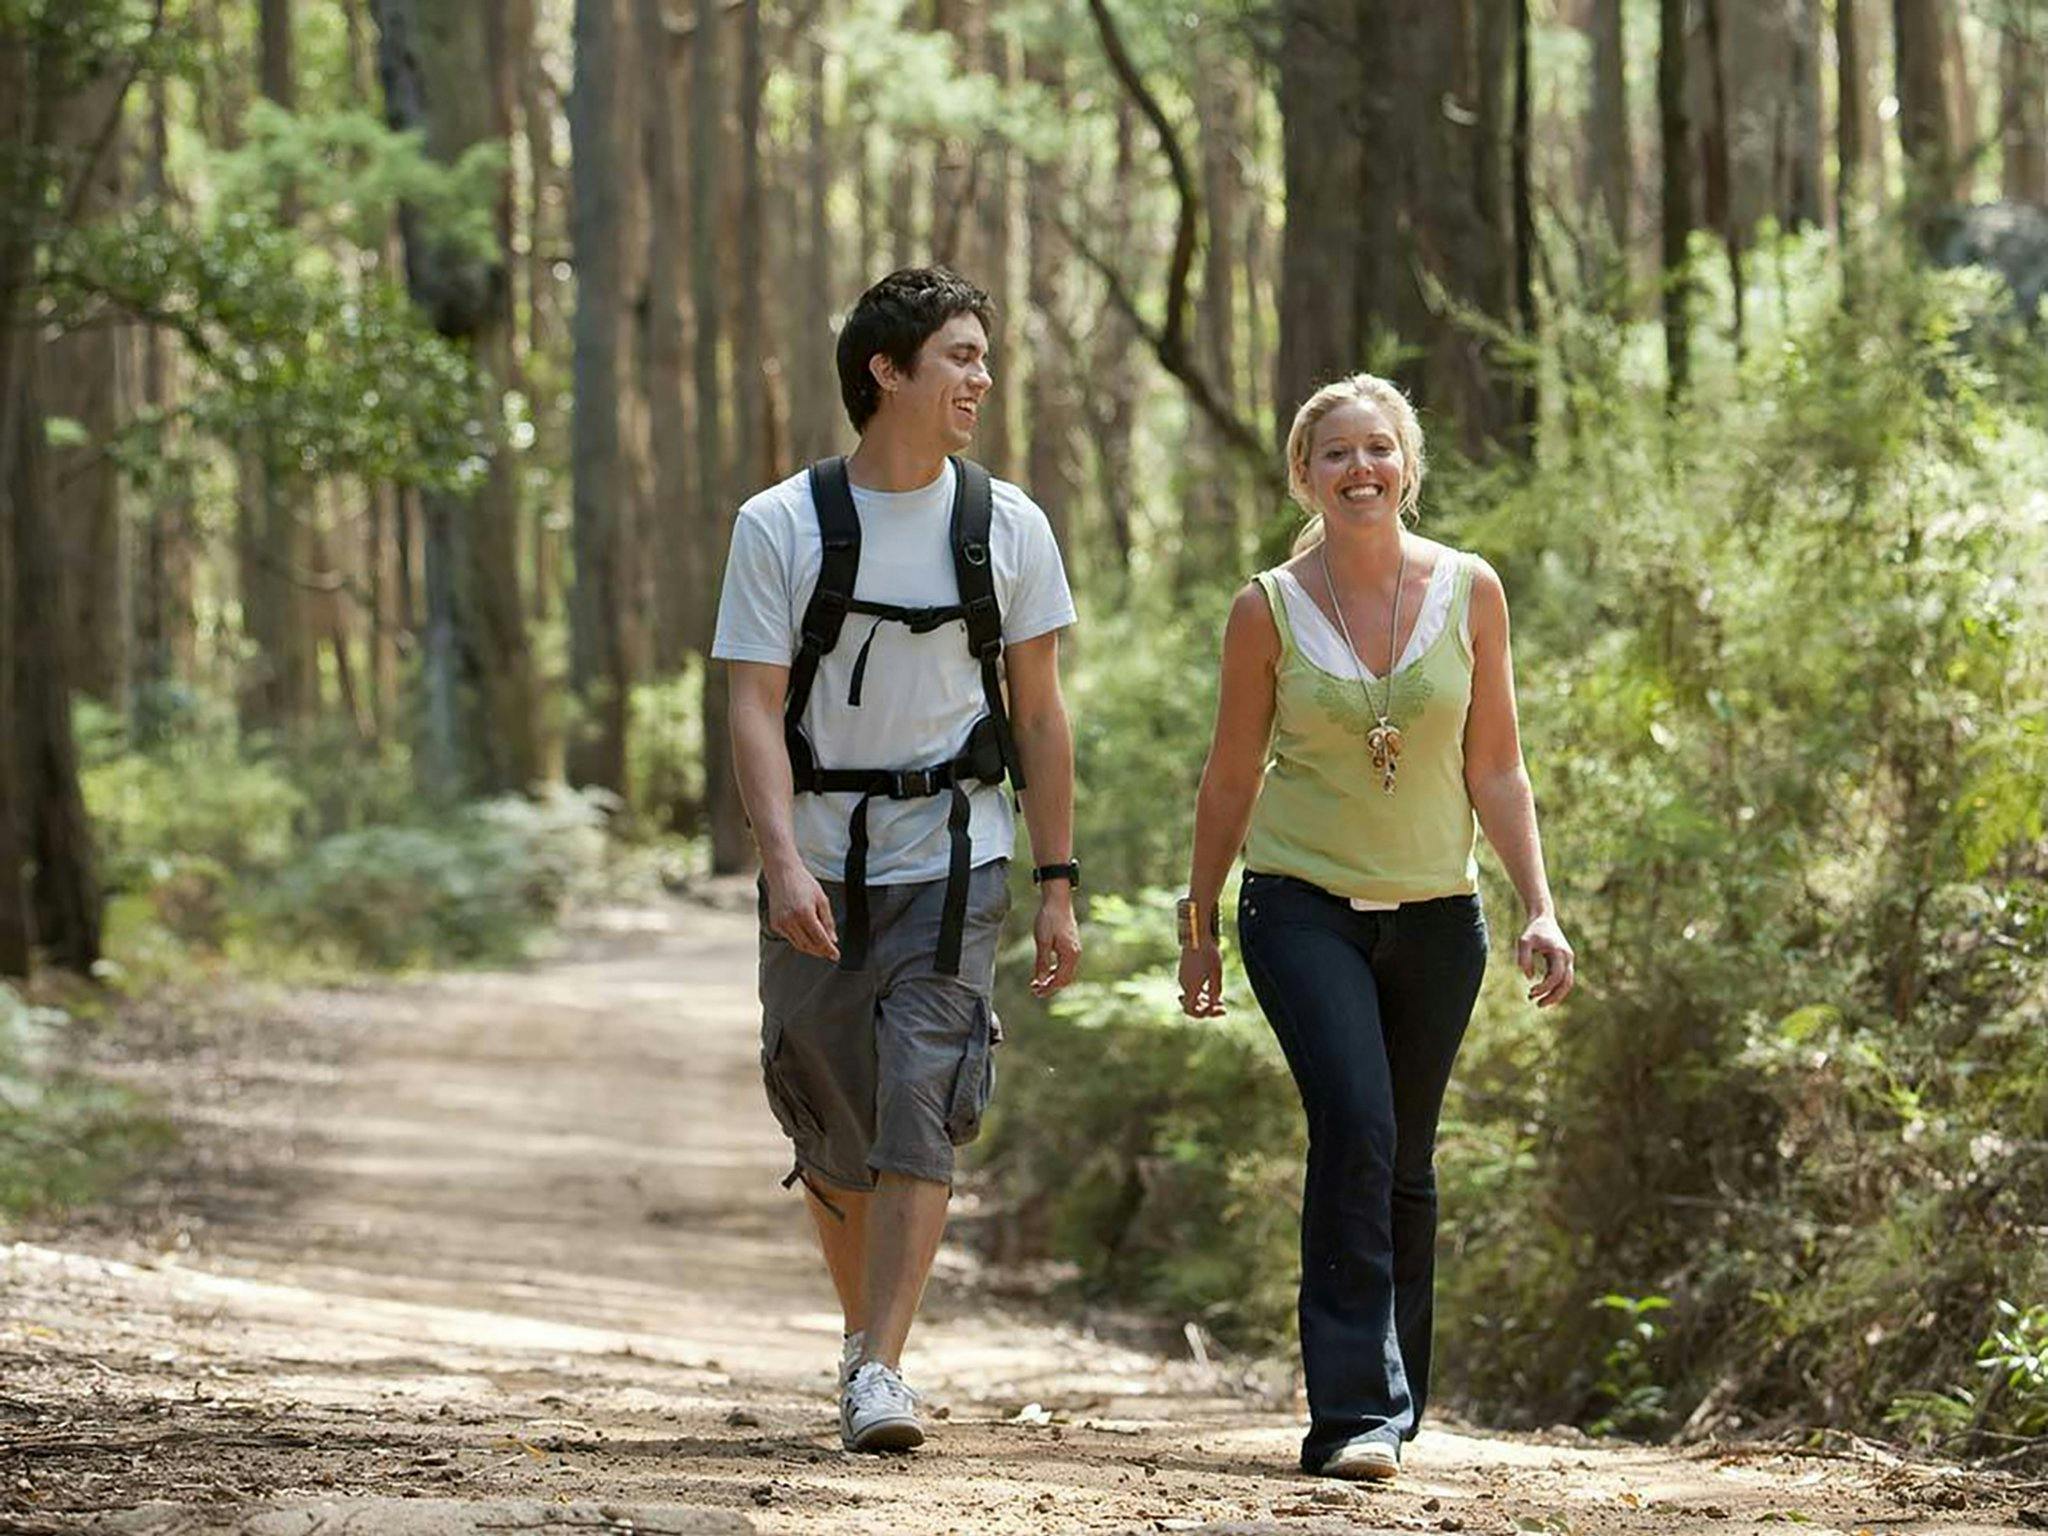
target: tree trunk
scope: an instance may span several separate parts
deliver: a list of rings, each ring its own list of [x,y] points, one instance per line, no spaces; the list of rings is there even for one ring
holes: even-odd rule
[[[2003,29],[2000,42],[2000,82],[2002,138],[2002,193],[2006,200],[2048,207],[2048,46],[2018,20],[2012,20]]]
[[[296,726],[311,717],[318,703],[317,670],[303,585],[306,541],[298,512],[305,491],[266,427],[257,427],[240,452],[236,539],[246,633],[254,653],[243,685],[240,712],[245,732]],[[259,0],[258,71],[262,94],[285,111],[295,111],[296,88],[292,6],[289,0]],[[295,197],[288,194],[280,205],[280,218],[288,224],[295,219]]]
[[[1539,334],[1539,316],[1536,295],[1536,229],[1533,210],[1531,124],[1533,111],[1531,19],[1527,0],[1512,0],[1514,19],[1513,106],[1509,148],[1510,217],[1513,246],[1512,276],[1515,320],[1526,343],[1534,346]],[[1516,376],[1514,384],[1514,445],[1522,454],[1533,455],[1540,414],[1538,371],[1531,366]]]
[[[1957,154],[1950,103],[1945,89],[1943,63],[1946,47],[1941,0],[1893,0],[1899,143],[1908,163],[1909,197],[1925,209],[1955,202],[1957,183]]]
[[[1687,248],[1694,222],[1692,186],[1691,135],[1687,96],[1687,0],[1659,0],[1658,94],[1663,187],[1661,257],[1667,396],[1675,402],[1687,393],[1690,382],[1690,333],[1694,288]]]
[[[81,442],[48,448],[46,485],[52,499],[47,527],[56,535],[63,636],[71,685],[115,710],[126,709],[130,680],[129,638],[133,623],[132,563],[123,511],[121,475],[108,449],[130,408],[132,361],[131,335],[126,326],[103,323],[53,336],[43,344],[44,416],[73,423],[83,430]],[[81,148],[91,143],[111,114],[119,121],[123,80],[107,72],[71,98],[60,115],[58,132],[68,147]],[[125,131],[120,127],[87,174],[80,218],[92,222],[116,211],[127,198]]]
[[[621,296],[619,125],[611,100],[613,76],[625,65],[619,53],[616,0],[576,0],[574,24],[575,80],[571,99],[572,231],[577,279],[574,318],[572,437],[574,583],[571,594],[571,680],[581,717],[570,739],[566,766],[572,783],[625,794],[626,694],[619,517],[625,486],[619,427],[619,307]]]
[[[1822,226],[1825,218],[1821,160],[1825,134],[1821,86],[1822,58],[1821,45],[1822,23],[1820,0],[1791,0],[1794,38],[1790,56],[1791,77],[1790,102],[1778,121],[1782,126],[1776,140],[1778,156],[1784,167],[1784,189],[1780,204],[1780,221],[1787,230]]]
[[[130,716],[144,736],[153,731],[166,687],[176,680],[192,678],[195,662],[193,478],[183,455],[185,432],[170,421],[177,392],[176,352],[172,336],[162,327],[146,326],[140,337],[139,383],[143,404],[158,419],[159,457],[168,469],[150,494],[140,499],[141,542],[132,565],[136,594],[133,616],[134,654]],[[141,193],[146,201],[160,207],[168,197],[168,114],[165,82],[160,76],[150,82],[150,134]]]
[[[1865,129],[1868,89],[1868,62],[1864,52],[1865,34],[1859,15],[1859,0],[1835,0],[1836,87],[1837,185],[1836,213],[1838,233],[1847,238],[1857,224],[1872,177],[1871,140]]]
[[[508,169],[496,186],[496,245],[482,257],[438,236],[410,206],[401,212],[409,290],[439,333],[464,347],[477,365],[480,385],[475,414],[488,459],[484,479],[473,492],[429,491],[422,498],[427,524],[426,754],[432,786],[444,796],[526,791],[540,779],[536,694],[519,581],[520,516],[516,468],[503,432],[503,394],[514,362],[511,277],[511,187]],[[512,74],[500,12],[454,0],[376,0],[386,115],[394,128],[422,132],[429,156],[450,164],[475,144],[508,139],[512,125]]]
[[[1625,268],[1630,248],[1633,159],[1627,98],[1624,0],[1592,0],[1589,13],[1591,52],[1591,84],[1588,114],[1588,203],[1603,212],[1614,258]]]
[[[1954,164],[1953,201],[1964,204],[1975,202],[1975,174],[1980,126],[1977,91],[1963,32],[1964,0],[1952,0],[1941,6],[1943,33],[1943,75],[1950,111]]]
[[[1274,388],[1275,442],[1283,442],[1299,404],[1318,387],[1363,366],[1368,355],[1366,250],[1358,238],[1359,210],[1366,205],[1367,167],[1363,142],[1366,72],[1357,62],[1368,53],[1358,4],[1329,5],[1322,0],[1281,0],[1280,100],[1282,104],[1286,220],[1282,236],[1278,350]]]
[[[1135,365],[1136,336],[1125,316],[1108,308],[1099,321],[1097,344],[1085,384],[1096,453],[1098,489],[1119,577],[1128,580],[1134,551],[1131,506],[1133,492],[1132,451],[1139,383]],[[1115,270],[1129,270],[1133,223],[1130,202],[1120,190],[1131,185],[1135,158],[1135,117],[1127,99],[1119,99],[1116,122],[1116,156],[1107,233],[1107,257]]]
[[[967,215],[980,199],[976,147],[956,133],[942,133],[934,142],[935,166],[930,182],[931,194],[929,248],[931,261],[950,266],[977,283],[982,282],[981,258],[975,224]],[[980,0],[931,0],[931,31],[951,38],[958,69],[972,69],[980,54],[980,39],[984,22]]]
[[[780,478],[770,451],[767,366],[775,351],[766,334],[770,321],[765,311],[763,285],[766,242],[766,214],[761,117],[766,75],[759,0],[743,0],[740,9],[740,62],[737,92],[740,179],[738,200],[735,328],[731,343],[738,473],[721,502],[721,513],[761,485]]]
[[[795,460],[805,464],[831,454],[839,435],[834,342],[830,318],[833,293],[832,238],[827,212],[831,189],[832,146],[828,130],[824,47],[807,37],[798,41],[805,60],[805,185],[800,222],[802,271],[796,294],[797,332],[787,361],[792,403],[792,445]]]
[[[642,315],[641,372],[647,407],[653,479],[657,490],[652,506],[659,563],[653,656],[654,672],[665,677],[678,672],[697,637],[694,628],[702,587],[696,526],[685,489],[690,483],[689,430],[684,398],[685,338],[682,301],[685,272],[680,245],[689,227],[677,138],[678,126],[661,0],[634,0],[638,21],[643,91],[642,118],[648,197],[647,293]]]
[[[989,133],[981,144],[974,186],[976,222],[974,279],[992,296],[995,326],[990,336],[992,362],[998,381],[984,403],[974,454],[997,475],[1013,479],[1018,472],[1016,416],[1021,376],[1012,256],[1016,238],[1016,188],[1009,142],[1001,133]],[[980,28],[981,68],[1001,92],[1013,91],[1017,81],[1014,48],[1006,33],[991,23]]]
[[[1056,225],[1065,193],[1065,168],[1059,160],[1034,158],[1026,169],[1026,199],[1028,368],[1026,410],[1029,491],[1043,509],[1071,569],[1073,554],[1071,520],[1081,481],[1075,446],[1074,360],[1055,338],[1066,322],[1068,299],[1064,279],[1065,263]],[[1034,49],[1026,56],[1026,73],[1064,110],[1067,102],[1063,61],[1049,49]]]
[[[1287,417],[1310,389],[1400,345],[1393,371],[1421,406],[1446,416],[1469,452],[1511,436],[1519,413],[1514,382],[1490,353],[1489,326],[1515,324],[1513,161],[1514,0],[1484,0],[1467,7],[1438,7],[1421,0],[1367,0],[1353,9],[1289,0],[1282,7],[1281,78],[1289,223],[1284,258],[1278,415]],[[1404,43],[1367,71],[1357,67],[1370,39],[1396,36]]]
[[[720,200],[719,155],[705,149],[720,142],[723,88],[721,7],[717,0],[697,0],[692,58],[690,196],[697,422],[697,512],[702,576],[694,635],[694,647],[709,658],[718,594],[715,573],[722,573],[733,517],[721,414],[721,323],[717,235]],[[728,873],[744,868],[751,853],[732,765],[726,668],[708,661],[703,670],[702,745],[713,871]],[[741,387],[751,392],[757,381],[745,380]],[[751,95],[752,80],[742,88]]]
[[[1206,226],[1196,318],[1198,352],[1204,372],[1233,407],[1236,287],[1231,234],[1239,215],[1238,172],[1235,158],[1243,137],[1238,84],[1224,51],[1214,48],[1195,74],[1202,198]],[[1195,450],[1186,461],[1190,482],[1181,489],[1181,537],[1175,555],[1175,582],[1182,591],[1225,575],[1235,580],[1243,486],[1236,452],[1209,421],[1199,418],[1189,433]]]
[[[24,514],[16,502],[16,453],[23,443],[43,436],[42,421],[27,422],[29,352],[37,337],[34,323],[23,323],[35,262],[33,242],[25,219],[0,219],[0,976],[26,977],[30,971],[34,924],[27,882],[27,832],[30,825],[23,755],[14,744],[24,721],[16,686],[22,638],[13,595],[18,583],[15,531]],[[38,81],[27,44],[12,27],[0,26],[0,160],[19,164],[37,150],[35,91]]]
[[[40,403],[42,342],[25,326],[15,334],[19,357],[11,424],[16,435],[8,489],[13,521],[14,707],[8,730],[20,792],[20,831],[32,870],[28,885],[31,929],[36,944],[53,964],[87,974],[101,956],[101,900],[94,871],[91,832],[80,789],[62,625],[62,589],[48,488],[44,414]]]
[[[1738,364],[1745,356],[1745,282],[1743,256],[1748,227],[1737,207],[1732,140],[1737,130],[1728,84],[1727,45],[1722,13],[1729,0],[1702,0],[1712,119],[1705,146],[1707,178],[1705,209],[1708,221],[1719,230],[1729,270],[1731,305],[1731,340]]]

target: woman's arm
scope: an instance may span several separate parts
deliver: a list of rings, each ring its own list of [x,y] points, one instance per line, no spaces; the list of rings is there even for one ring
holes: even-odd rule
[[[1188,892],[1195,910],[1193,945],[1183,945],[1179,969],[1183,1009],[1192,1017],[1221,1015],[1221,950],[1213,934],[1221,888],[1244,840],[1261,783],[1273,723],[1276,669],[1281,650],[1278,632],[1263,590],[1255,582],[1242,589],[1232,605],[1224,635],[1219,696],[1213,738],[1198,791]]]
[[[1497,574],[1482,561],[1474,575],[1470,604],[1474,667],[1472,700],[1466,725],[1464,761],[1466,789],[1485,835],[1502,862],[1525,907],[1526,923],[1516,945],[1517,966],[1533,981],[1528,994],[1541,1008],[1562,1001],[1575,985],[1574,955],[1558,924],[1545,869],[1533,796],[1520,747],[1505,593]]]

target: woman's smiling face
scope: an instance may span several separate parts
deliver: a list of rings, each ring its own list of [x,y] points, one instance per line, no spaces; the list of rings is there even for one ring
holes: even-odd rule
[[[1379,406],[1363,400],[1350,400],[1331,408],[1315,426],[1308,454],[1308,482],[1316,507],[1328,521],[1367,525],[1387,516],[1398,516],[1409,468],[1393,422]]]

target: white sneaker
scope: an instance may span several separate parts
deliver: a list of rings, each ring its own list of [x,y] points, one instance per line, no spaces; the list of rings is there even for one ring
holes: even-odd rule
[[[1317,1469],[1319,1475],[1349,1480],[1392,1480],[1398,1475],[1399,1466],[1398,1453],[1392,1444],[1381,1438],[1361,1438],[1343,1445]]]
[[[842,1442],[848,1450],[866,1452],[907,1451],[923,1443],[924,1435],[916,1413],[917,1394],[906,1385],[898,1372],[879,1360],[867,1360],[854,1373],[841,1398]]]

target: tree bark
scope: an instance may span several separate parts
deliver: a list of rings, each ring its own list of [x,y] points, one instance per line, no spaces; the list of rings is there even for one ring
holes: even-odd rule
[[[1097,344],[1086,384],[1096,456],[1098,489],[1120,579],[1128,579],[1135,548],[1131,516],[1133,438],[1139,382],[1135,370],[1135,328],[1126,316],[1112,308],[1103,315],[1097,329]],[[1132,237],[1132,217],[1129,199],[1119,190],[1131,185],[1135,159],[1135,125],[1129,103],[1119,100],[1116,121],[1116,156],[1111,209],[1108,220],[1108,260],[1117,270],[1127,270]]]
[[[1357,237],[1360,209],[1367,206],[1365,75],[1358,62],[1368,52],[1359,5],[1309,0],[1281,0],[1280,100],[1282,104],[1286,220],[1282,234],[1278,348],[1273,399],[1276,442],[1283,442],[1299,404],[1318,387],[1362,367],[1368,354],[1368,284],[1365,249]]]
[[[44,414],[39,400],[43,365],[40,340],[25,326],[16,338],[20,349],[12,427],[16,434],[8,495],[13,523],[14,707],[9,734],[20,792],[20,831],[32,872],[28,884],[30,920],[34,942],[51,963],[86,974],[101,956],[101,910],[89,824],[80,790],[66,649],[63,643],[58,541],[50,520]]]
[[[26,310],[34,262],[33,241],[25,220],[0,218],[0,732],[0,925],[0,976],[26,977],[30,971],[35,922],[26,879],[29,818],[23,755],[14,743],[22,733],[23,717],[16,686],[21,648],[14,594],[17,587],[15,529],[23,514],[16,504],[16,449],[32,435],[41,438],[43,423],[27,424],[27,370],[36,328]],[[19,164],[39,147],[36,100],[37,79],[27,41],[11,27],[0,24],[0,159]]]
[[[1957,148],[1943,68],[1946,46],[1941,0],[1893,0],[1895,60],[1899,143],[1908,163],[1910,197],[1926,209],[1954,202],[1957,186]]]
[[[1708,222],[1719,230],[1729,271],[1731,306],[1731,339],[1738,364],[1745,355],[1745,309],[1746,289],[1743,254],[1749,230],[1737,208],[1732,139],[1737,129],[1728,86],[1727,43],[1722,15],[1728,0],[1702,0],[1712,119],[1705,143],[1707,176],[1705,210]]]
[[[1064,256],[1056,231],[1067,176],[1063,162],[1050,157],[1031,161],[1026,170],[1027,305],[1023,319],[1028,347],[1026,394],[1027,489],[1045,511],[1058,544],[1072,564],[1072,519],[1080,481],[1075,444],[1075,402],[1070,355],[1055,342],[1068,314]],[[1025,72],[1063,111],[1067,103],[1063,60],[1048,48],[1035,48],[1026,55]]]
[[[526,142],[528,229],[524,274],[526,328],[521,342],[524,358],[544,360],[544,366],[522,365],[521,374],[535,432],[534,454],[541,464],[560,464],[566,456],[565,401],[555,382],[554,359],[562,332],[563,286],[557,274],[566,240],[566,198],[557,152],[556,115],[559,92],[542,51],[533,46],[533,0],[512,0],[513,27],[524,34],[525,44],[518,49],[521,128]],[[531,552],[528,613],[537,622],[553,620],[559,598],[561,529],[565,524],[561,476],[549,476],[545,493],[534,498],[528,539]]]
[[[801,230],[802,273],[796,297],[797,333],[787,361],[792,403],[792,448],[797,462],[808,463],[832,453],[839,434],[834,342],[830,318],[834,278],[828,208],[831,189],[832,147],[827,118],[827,89],[824,47],[810,38],[799,39],[805,67],[805,148]]]
[[[2030,31],[2020,19],[2008,21],[2000,38],[2000,121],[2002,125],[2002,193],[2006,200],[2048,207],[2048,44],[2044,44],[2039,23]]]
[[[1513,162],[1515,18],[1507,0],[1441,8],[1420,0],[1364,0],[1352,7],[1289,0],[1282,6],[1281,79],[1289,221],[1283,258],[1282,335],[1277,415],[1289,418],[1302,397],[1324,382],[1398,348],[1391,370],[1423,408],[1448,417],[1468,452],[1512,437],[1519,414],[1515,384],[1491,353],[1491,328],[1515,326]],[[1377,53],[1367,44],[1384,36],[1404,39],[1400,50]],[[1357,64],[1367,54],[1378,60],[1370,71]]]
[[[574,583],[571,594],[571,680],[581,717],[570,739],[566,763],[571,782],[625,794],[626,687],[618,517],[624,496],[624,470],[619,431],[619,307],[621,296],[619,125],[611,103],[612,80],[625,61],[619,56],[616,0],[577,0],[574,19],[575,75],[570,111],[573,152],[572,231],[577,279],[574,318],[572,437]]]
[[[168,470],[141,504],[140,547],[132,564],[136,593],[133,616],[134,653],[130,717],[146,735],[154,726],[152,715],[169,683],[191,677],[194,668],[196,619],[193,596],[192,477],[183,457],[184,433],[170,422],[178,388],[175,343],[163,327],[147,326],[140,337],[139,383],[143,405],[158,419],[159,453]],[[141,192],[146,201],[161,207],[168,199],[168,114],[165,83],[160,76],[150,82],[149,143]]]
[[[1012,264],[1016,219],[1016,191],[1009,142],[1001,133],[990,133],[981,146],[974,187],[977,220],[975,280],[992,296],[994,319],[990,350],[998,382],[985,401],[974,453],[994,474],[1011,479],[1017,474],[1016,428],[1017,382],[1021,377]],[[999,90],[1007,92],[1016,85],[1016,68],[1010,39],[997,27],[986,23],[980,28],[981,67]]]
[[[1204,372],[1229,402],[1235,350],[1236,275],[1231,235],[1239,208],[1237,154],[1243,136],[1238,85],[1227,54],[1212,45],[1197,69],[1194,88],[1199,120],[1199,155],[1205,228],[1196,316],[1197,348]],[[1211,422],[1198,418],[1189,433],[1196,451],[1188,459],[1192,480],[1181,491],[1181,537],[1175,555],[1176,584],[1182,590],[1238,572],[1239,517],[1244,496],[1236,453]]]
[[[662,0],[636,0],[643,90],[642,117],[648,199],[647,293],[642,315],[642,389],[646,398],[655,495],[652,502],[658,571],[653,662],[658,675],[674,675],[698,636],[693,632],[703,581],[690,496],[690,436],[684,396],[685,346],[683,291],[686,277],[680,244],[690,227],[684,194]]]
[[[1868,65],[1864,50],[1865,30],[1861,24],[1858,0],[1835,0],[1837,181],[1836,215],[1838,232],[1846,238],[1858,221],[1871,179],[1871,141],[1865,130]]]
[[[1977,90],[1962,29],[1965,0],[1951,0],[1940,7],[1943,32],[1943,77],[1951,118],[1954,170],[1952,201],[1963,204],[1974,203],[1980,117]]]
[[[435,789],[446,796],[527,791],[540,779],[536,692],[519,581],[520,513],[516,467],[503,430],[503,394],[514,364],[511,278],[511,185],[508,161],[496,187],[496,240],[488,256],[465,250],[429,227],[413,207],[401,211],[409,290],[439,333],[464,347],[476,363],[480,381],[475,420],[488,457],[483,482],[470,493],[431,490],[422,497],[427,526],[426,755]],[[512,126],[512,74],[501,12],[455,0],[376,0],[386,115],[394,128],[423,132],[428,155],[450,164],[476,144],[508,141]]]
[[[291,466],[284,464],[271,432],[261,427],[251,433],[240,454],[236,539],[245,629],[254,654],[243,679],[240,713],[245,732],[296,727],[313,714],[318,701],[317,673],[308,612],[301,582],[306,566],[306,542],[298,511],[303,491]],[[258,71],[261,94],[286,111],[295,111],[296,75],[291,0],[259,0]],[[288,224],[295,218],[295,197],[289,194],[281,201],[280,218]]]
[[[1821,49],[1822,22],[1820,0],[1791,0],[1794,40],[1790,55],[1790,98],[1777,140],[1778,156],[1784,167],[1784,191],[1779,203],[1781,224],[1788,230],[1821,226],[1825,219],[1821,159],[1825,136],[1821,87],[1822,56]]]
[[[721,7],[717,0],[697,0],[692,57],[690,192],[697,432],[696,498],[702,572],[693,647],[709,658],[718,596],[713,573],[722,572],[733,518],[722,415],[720,292],[717,242],[721,155],[706,152],[706,147],[720,142],[723,94]],[[708,661],[703,670],[702,745],[713,870],[724,873],[744,869],[750,854],[732,763],[726,668]]]
[[[1616,260],[1625,265],[1630,248],[1633,159],[1626,88],[1624,0],[1592,0],[1588,14],[1591,49],[1590,94],[1588,113],[1588,202],[1602,211]]]
[[[121,475],[108,449],[131,409],[133,349],[129,327],[103,322],[53,336],[43,344],[44,416],[77,424],[83,441],[47,449],[47,486],[52,500],[47,524],[57,538],[63,636],[71,685],[105,705],[125,711],[130,687],[129,637],[133,626],[132,555],[124,514]],[[115,212],[127,198],[125,127],[120,100],[126,82],[107,71],[65,103],[58,130],[67,147],[82,151],[110,119],[119,125],[85,175],[85,195],[78,205],[80,220],[93,221]]]
[[[1694,222],[1690,123],[1687,96],[1687,0],[1659,0],[1658,92],[1663,191],[1661,230],[1662,297],[1668,397],[1675,402],[1688,392],[1690,381],[1690,336],[1694,289],[1687,245]]]

